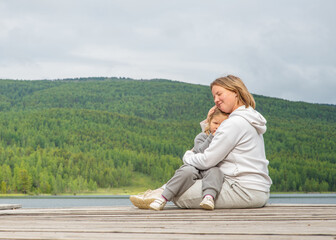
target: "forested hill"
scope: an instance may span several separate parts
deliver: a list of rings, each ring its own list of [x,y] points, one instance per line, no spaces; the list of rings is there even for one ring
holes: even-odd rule
[[[14,111],[41,109],[60,108],[83,109],[87,109],[112,112],[154,120],[180,120],[184,121],[189,120],[202,119],[206,111],[213,103],[209,89],[204,86],[191,85],[184,83],[160,80],[144,81],[138,81],[127,79],[111,79],[99,78],[97,79],[86,79],[55,81],[2,81],[0,91],[1,97],[0,110],[5,111],[16,110]]]
[[[177,167],[182,163],[180,159],[184,152],[192,147],[195,135],[200,131],[199,122],[204,119],[213,102],[209,87],[166,80],[139,80],[112,78],[86,78],[49,81],[24,81],[0,80],[0,174],[1,192],[50,193],[76,192],[133,185],[136,176],[149,176],[152,180],[152,187],[158,186],[171,177]],[[336,153],[334,149],[336,141],[336,106],[295,102],[255,95],[257,109],[268,119],[268,130],[265,135],[266,154],[270,162],[269,170],[274,183],[272,187],[272,191],[336,191]]]

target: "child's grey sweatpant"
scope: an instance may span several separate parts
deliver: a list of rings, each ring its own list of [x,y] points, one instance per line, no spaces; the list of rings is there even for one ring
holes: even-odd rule
[[[202,187],[203,197],[208,194],[216,198],[218,194],[221,190],[224,180],[224,175],[218,167],[213,167],[207,170],[200,170],[190,165],[184,164],[178,169],[176,171],[173,177],[168,181],[162,194],[169,202],[175,197],[182,195],[186,191],[199,179],[202,179]]]

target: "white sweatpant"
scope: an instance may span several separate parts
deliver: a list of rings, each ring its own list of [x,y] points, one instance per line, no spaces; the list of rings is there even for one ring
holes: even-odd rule
[[[259,208],[265,206],[269,198],[269,192],[257,191],[259,190],[246,189],[236,182],[230,182],[225,179],[221,190],[215,201],[215,208]],[[202,200],[202,180],[197,180],[189,189],[180,196],[173,199],[173,201],[178,207],[183,208],[201,208],[199,204]]]

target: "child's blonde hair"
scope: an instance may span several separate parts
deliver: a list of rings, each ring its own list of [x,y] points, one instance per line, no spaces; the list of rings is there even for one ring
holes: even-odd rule
[[[210,123],[215,116],[217,116],[221,115],[226,117],[226,120],[229,116],[230,115],[221,111],[216,107],[212,114],[211,113],[207,119],[207,125],[205,129],[204,128],[204,132],[208,135],[210,134]]]

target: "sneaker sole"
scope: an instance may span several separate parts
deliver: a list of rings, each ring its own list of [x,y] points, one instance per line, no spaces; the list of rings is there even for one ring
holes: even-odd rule
[[[129,198],[133,205],[141,209],[147,209],[151,208],[149,207],[151,203],[156,199],[154,198],[148,198],[144,199],[140,197],[134,196],[130,196],[130,198]]]
[[[157,211],[160,211],[164,209],[159,208],[149,207],[149,209]]]
[[[212,205],[204,204],[200,204],[201,207],[206,210],[214,210],[214,206]]]
[[[154,203],[154,207],[152,203],[149,207],[151,210],[159,211],[163,210],[166,204],[165,202],[163,205],[157,205],[156,203],[156,207]]]

